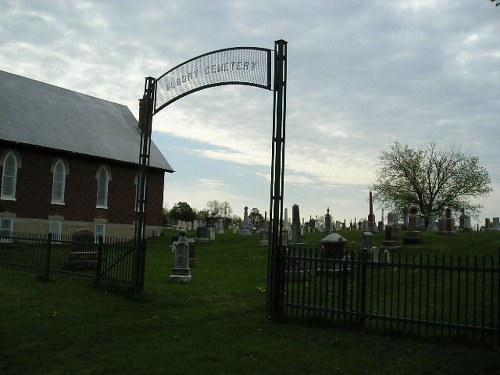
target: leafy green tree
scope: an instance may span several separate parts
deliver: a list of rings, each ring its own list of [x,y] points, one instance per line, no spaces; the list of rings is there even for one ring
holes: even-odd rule
[[[475,217],[480,211],[481,205],[472,203],[470,198],[477,198],[487,196],[492,190],[489,186],[490,178],[486,169],[479,165],[479,157],[467,155],[455,146],[443,149],[438,149],[435,143],[429,143],[424,149],[414,148],[395,142],[388,151],[384,151],[380,157],[380,162],[376,175],[376,182],[371,187],[375,200],[379,205],[387,207],[401,214],[406,211],[412,205],[416,205],[424,216],[427,224],[431,215],[441,215],[447,206],[457,211],[464,209]]]
[[[167,208],[163,208],[163,225],[166,225],[168,221],[169,216],[169,212]]]
[[[170,218],[177,220],[188,221],[192,221],[196,219],[196,214],[187,202],[179,202],[173,206],[169,213]]]
[[[206,221],[208,216],[209,216],[209,211],[206,209],[205,209],[197,212],[196,215],[198,220]]]
[[[232,223],[237,225],[241,227],[243,222],[242,218],[236,215],[233,215],[232,218]]]
[[[249,221],[255,226],[256,226],[260,225],[263,220],[264,219],[262,214],[261,214],[257,208],[252,208],[251,211],[248,216]]]

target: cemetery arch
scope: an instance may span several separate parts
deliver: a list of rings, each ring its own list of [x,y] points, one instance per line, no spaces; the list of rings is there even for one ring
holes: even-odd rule
[[[145,237],[147,198],[147,184],[150,154],[152,125],[152,117],[165,107],[184,96],[206,88],[231,84],[249,85],[273,91],[273,123],[270,194],[270,226],[267,299],[266,310],[268,318],[277,319],[282,315],[282,306],[280,302],[283,288],[283,270],[281,256],[283,205],[285,146],[286,87],[287,71],[287,42],[279,39],[275,43],[274,54],[273,85],[271,78],[272,50],[258,47],[237,47],[218,50],[195,57],[175,67],[156,79],[152,77],[146,77],[143,97],[139,102],[139,126],[141,130],[141,140],[139,160],[139,177],[136,201],[135,242],[137,251],[136,264],[136,279],[143,286],[145,267],[144,241]]]

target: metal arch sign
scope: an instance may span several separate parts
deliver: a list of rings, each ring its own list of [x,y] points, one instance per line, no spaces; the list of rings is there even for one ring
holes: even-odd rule
[[[144,285],[146,222],[148,175],[151,146],[152,116],[169,104],[186,95],[205,88],[229,84],[249,85],[274,91],[274,97],[271,175],[269,230],[271,234],[269,241],[268,292],[266,304],[267,316],[272,319],[278,319],[283,315],[284,304],[282,300],[283,295],[284,265],[282,255],[284,249],[282,245],[285,144],[287,60],[287,42],[283,40],[276,40],[274,52],[274,85],[271,89],[271,49],[252,47],[237,47],[218,50],[201,55],[185,62],[172,69],[157,79],[150,77],[146,77],[143,99],[139,99],[139,125],[141,136],[138,183],[136,198],[135,241],[136,253],[135,266],[136,284],[141,292]]]
[[[179,65],[170,70],[156,80],[156,91],[154,109],[154,114],[166,106],[182,97],[199,90],[210,87],[229,84],[236,84],[249,85],[271,90],[271,50],[257,47],[233,47],[214,51],[198,56]]]

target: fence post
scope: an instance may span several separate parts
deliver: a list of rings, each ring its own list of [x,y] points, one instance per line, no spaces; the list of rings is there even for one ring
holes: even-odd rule
[[[344,259],[340,259],[341,264],[342,262],[341,283],[341,309],[342,311],[346,311],[347,305],[347,272],[348,252],[346,248]]]
[[[94,282],[96,285],[101,283],[102,274],[102,270],[103,250],[103,236],[99,236],[98,241],[97,257],[96,272],[96,276]]]
[[[48,233],[47,242],[45,271],[44,276],[44,280],[49,280],[49,276],[51,259],[52,241],[52,233]]]
[[[366,262],[368,258],[368,251],[366,247],[363,247],[360,256],[360,278],[361,276],[360,285],[360,312],[359,310],[360,316],[359,322],[364,328],[365,322],[366,297]]]
[[[147,243],[147,239],[143,237],[141,244],[141,256],[140,265],[141,269],[138,288],[138,294],[142,293],[143,289],[144,289],[145,271],[146,255]]]
[[[497,256],[497,273],[498,277],[497,284],[497,324],[496,328],[497,338],[497,346],[500,346],[500,246],[498,247]]]

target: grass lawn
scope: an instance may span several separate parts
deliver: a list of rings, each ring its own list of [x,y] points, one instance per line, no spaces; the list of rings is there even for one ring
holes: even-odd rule
[[[271,323],[265,317],[267,249],[258,246],[258,236],[242,237],[228,233],[207,244],[197,245],[197,265],[191,270],[193,278],[192,284],[178,285],[167,282],[174,261],[168,245],[174,232],[167,232],[164,236],[149,241],[144,295],[136,300],[98,290],[76,283],[58,281],[40,282],[35,275],[0,267],[0,374],[302,374],[500,374],[500,348],[487,349],[461,345],[449,342],[389,335],[376,335],[334,327],[287,322]],[[500,232],[473,233],[454,236],[440,236],[434,233],[425,233],[424,244],[419,247],[406,247],[401,250],[472,255],[496,254],[500,238]],[[306,236],[306,242],[315,247],[322,234]],[[349,241],[361,242],[358,232],[344,234]],[[374,246],[383,240],[380,234],[374,236]]]

